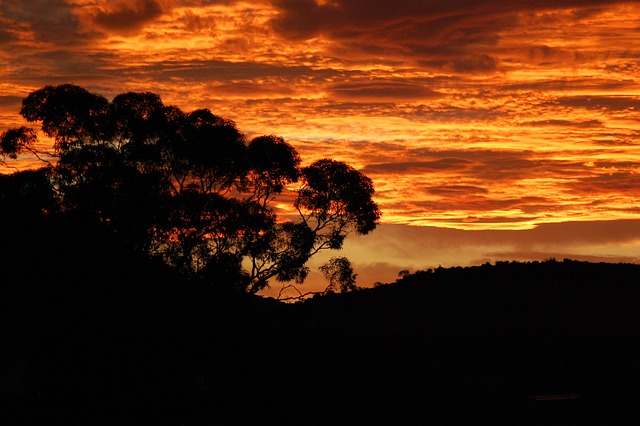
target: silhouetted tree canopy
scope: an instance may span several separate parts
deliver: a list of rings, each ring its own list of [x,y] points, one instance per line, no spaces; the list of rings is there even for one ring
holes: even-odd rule
[[[333,257],[325,264],[319,268],[329,283],[326,292],[345,292],[357,289],[356,288],[356,274],[354,274],[350,261],[345,257]]]
[[[370,179],[347,164],[325,158],[303,168],[297,151],[282,138],[274,135],[257,137],[248,142],[233,121],[218,116],[206,109],[185,112],[174,106],[165,105],[156,93],[131,93],[118,94],[112,101],[74,85],[45,86],[23,99],[20,113],[28,122],[39,123],[43,133],[54,140],[53,151],[45,153],[55,159],[38,171],[18,172],[0,181],[3,210],[29,208],[38,214],[75,214],[118,235],[125,244],[154,258],[158,258],[190,278],[228,284],[245,292],[256,292],[269,285],[270,280],[303,282],[309,271],[305,265],[312,256],[324,249],[340,250],[347,235],[353,232],[363,235],[375,230],[381,213],[372,198],[375,189]],[[25,152],[40,156],[36,132],[28,127],[18,127],[2,133],[0,141],[0,160],[14,159]],[[290,202],[290,210],[281,214],[274,206],[277,197],[280,202]],[[336,277],[336,289],[350,289],[352,283]],[[32,193],[31,201],[17,201],[15,192]]]

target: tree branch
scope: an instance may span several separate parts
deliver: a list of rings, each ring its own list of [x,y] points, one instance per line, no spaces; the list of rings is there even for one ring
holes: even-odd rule
[[[290,301],[298,301],[303,300],[309,296],[312,296],[318,294],[324,294],[324,292],[317,292],[311,291],[304,293],[300,292],[300,290],[293,284],[289,284],[287,285],[283,285],[279,292],[277,300],[285,302]],[[285,290],[290,288],[293,288],[298,294],[298,296],[293,296],[282,298],[282,295]]]

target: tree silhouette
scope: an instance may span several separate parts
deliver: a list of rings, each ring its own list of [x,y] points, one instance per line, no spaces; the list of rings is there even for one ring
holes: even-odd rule
[[[44,134],[53,139],[53,152],[47,154],[57,159],[46,166],[45,182],[55,201],[57,214],[74,214],[119,236],[120,240],[151,257],[157,257],[190,278],[226,284],[243,291],[254,293],[269,285],[270,280],[303,282],[308,273],[307,261],[319,251],[340,249],[347,235],[354,233],[364,235],[374,230],[379,221],[380,211],[372,198],[374,191],[371,179],[344,163],[326,158],[303,168],[297,151],[282,138],[272,135],[246,140],[233,121],[218,116],[206,109],[185,112],[174,106],[165,105],[156,93],[131,93],[118,94],[112,101],[74,85],[45,86],[29,94],[23,101],[20,113],[28,122],[39,123]],[[0,159],[16,158],[25,151],[40,156],[36,132],[27,126],[4,131],[0,140]],[[292,200],[289,211],[279,215],[274,206],[276,201]]]
[[[344,292],[351,291],[356,289],[356,278],[357,274],[354,274],[350,261],[345,257],[333,257],[325,264],[320,267],[321,271],[330,284],[328,286],[324,292]]]

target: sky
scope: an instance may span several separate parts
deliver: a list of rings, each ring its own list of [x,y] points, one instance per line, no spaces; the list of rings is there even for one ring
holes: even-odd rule
[[[341,254],[352,259],[362,287],[395,280],[399,271],[444,266],[464,266],[503,260],[542,260],[550,258],[640,263],[640,3],[608,0],[407,0],[393,3],[386,0],[1,0],[0,5],[0,131],[23,123],[18,113],[22,97],[44,85],[72,83],[109,97],[128,91],[153,91],[166,102],[187,110],[205,108],[234,121],[249,138],[267,133],[282,136],[299,151],[305,164],[326,157],[347,162],[373,179],[383,224],[369,236],[349,238]],[[316,272],[306,290],[319,289]]]

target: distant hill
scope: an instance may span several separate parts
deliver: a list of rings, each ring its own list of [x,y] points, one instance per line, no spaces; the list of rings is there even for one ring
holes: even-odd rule
[[[363,407],[376,407],[372,419],[381,416],[409,423],[415,420],[443,422],[472,420],[475,424],[614,424],[626,415],[640,417],[640,265],[592,263],[553,260],[540,263],[501,262],[495,265],[422,271],[405,277],[395,283],[353,293],[320,298],[295,307],[306,321],[299,330],[313,330],[306,336],[324,343],[308,357],[318,357],[328,363],[345,401],[356,395]],[[379,412],[388,405],[391,412]]]
[[[175,282],[173,277],[141,270],[133,275],[138,278],[95,292],[70,290],[62,292],[30,286],[28,292],[3,290],[1,335],[6,345],[0,368],[0,415],[16,423],[117,424],[181,424],[244,425],[269,424],[331,425],[346,424],[488,424],[497,425],[634,424],[640,417],[640,265],[553,261],[535,263],[502,263],[464,268],[442,268],[410,274],[394,283],[343,294],[331,294],[295,304],[283,304],[270,299],[215,294],[208,288]],[[145,275],[154,281],[143,283]]]

